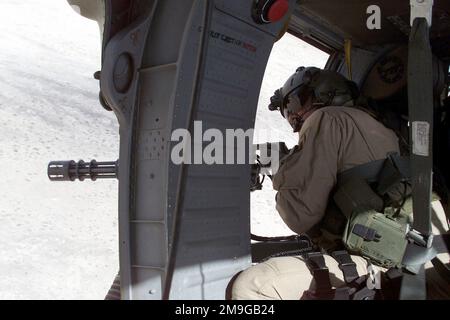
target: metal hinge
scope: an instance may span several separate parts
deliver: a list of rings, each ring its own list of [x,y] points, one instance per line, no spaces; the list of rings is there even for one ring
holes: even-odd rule
[[[413,26],[414,20],[417,18],[426,18],[427,21],[429,26],[433,25],[432,24],[432,12],[434,1],[435,0],[410,0],[411,12],[411,26]]]

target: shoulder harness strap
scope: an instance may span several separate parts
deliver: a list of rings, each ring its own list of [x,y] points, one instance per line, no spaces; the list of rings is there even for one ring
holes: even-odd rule
[[[396,153],[391,153],[384,159],[374,161],[354,167],[340,173],[337,178],[338,184],[344,184],[348,181],[356,177],[366,180],[369,183],[376,182],[380,180],[386,180],[385,176],[393,176],[401,180],[410,180],[411,176],[410,165],[410,157],[402,156]],[[388,181],[382,181],[382,185]],[[382,174],[384,170],[387,174]],[[384,190],[388,186],[383,186]],[[393,184],[396,181],[392,181]],[[380,190],[382,194],[383,190]]]

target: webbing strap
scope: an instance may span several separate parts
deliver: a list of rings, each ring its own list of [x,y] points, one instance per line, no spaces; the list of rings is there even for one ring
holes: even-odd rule
[[[412,178],[414,218],[414,228],[424,235],[431,235],[431,206],[432,184],[432,169],[433,165],[432,150],[433,124],[433,89],[432,56],[429,38],[429,29],[428,24],[425,18],[417,18],[414,22],[410,39],[408,70],[408,87],[410,131],[412,145],[411,156],[411,170]]]
[[[343,272],[345,281],[347,286],[335,289],[332,288],[330,280],[329,271],[325,264],[324,256],[320,253],[309,253],[305,255],[307,265],[313,276],[316,286],[316,290],[314,291],[308,290],[303,293],[302,300],[370,300],[375,299],[376,291],[368,288],[366,284],[367,280],[367,276],[363,276],[359,277],[357,272],[356,265],[352,260],[347,251],[338,251],[332,253],[333,258],[339,263],[339,266]]]
[[[410,161],[409,157],[401,156],[397,154],[392,154],[387,157],[389,158],[370,162],[365,164],[354,167],[343,172],[339,174],[337,178],[338,184],[344,184],[348,181],[356,177],[361,178],[365,180],[370,183],[378,181],[379,175],[383,168],[385,164],[385,162],[390,160],[402,175],[404,178],[409,179],[411,175],[410,170]]]
[[[417,274],[411,274],[404,271],[401,282],[400,295],[400,300],[426,300],[426,284],[425,269],[425,265],[421,265],[418,270]]]
[[[383,273],[382,272],[381,295],[382,300],[398,300],[399,298],[400,289],[403,273],[401,269],[394,268],[390,268],[390,269]]]
[[[450,244],[449,245],[450,238],[449,240],[450,234],[444,234],[442,235],[437,235],[433,236],[432,247],[430,248],[426,248],[419,245],[413,243],[408,246],[404,258],[402,262],[406,267],[410,271],[414,273],[420,265],[424,264],[433,259],[439,254],[444,253],[448,253]]]
[[[314,291],[308,290],[303,293],[302,300],[349,300],[349,288],[345,287],[343,288],[333,289],[330,280],[329,271],[326,266],[324,258],[322,254],[318,252],[310,253],[305,255],[307,265],[313,276],[316,285],[316,289]]]
[[[448,233],[444,234],[434,236],[433,243],[433,248],[436,250],[437,254],[446,253],[444,252],[450,253],[450,234]]]
[[[337,251],[332,253],[332,257],[338,262],[340,270],[341,269],[342,270],[345,282],[348,284],[352,283],[355,280],[359,278],[359,276],[357,270],[356,265],[351,258],[347,251]]]
[[[306,254],[307,261],[307,265],[311,272],[315,281],[316,285],[316,293],[325,292],[331,292],[332,288],[329,276],[329,271],[326,266],[324,258],[321,253],[313,252],[315,253],[310,253]]]
[[[414,20],[410,36],[409,47],[408,74],[408,90],[410,129],[410,136],[412,144],[411,157],[411,174],[413,209],[413,227],[423,239],[425,246],[416,242],[408,244],[403,261],[409,271],[414,270],[415,275],[404,273],[400,293],[400,300],[426,300],[426,284],[424,262],[434,254],[434,249],[430,248],[431,242],[431,207],[432,185],[432,170],[433,164],[432,153],[433,119],[433,92],[432,55],[429,37],[429,26],[426,19],[418,17]]]
[[[441,277],[447,284],[449,287],[450,285],[450,270],[449,266],[445,265],[442,261],[437,258],[436,258],[432,260],[432,263],[435,269]]]
[[[340,289],[348,288],[349,299],[354,300],[374,300],[377,291],[368,288],[367,283],[368,277],[365,275],[360,277],[357,270],[356,265],[347,251],[343,250],[344,251],[337,251],[332,253],[332,257],[338,262],[339,266],[343,273],[344,280],[348,286]]]

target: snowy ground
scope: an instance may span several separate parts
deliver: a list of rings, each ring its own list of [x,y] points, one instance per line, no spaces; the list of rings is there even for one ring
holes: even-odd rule
[[[82,159],[115,160],[118,156],[118,127],[114,115],[103,110],[98,101],[98,84],[91,75],[100,68],[100,42],[97,24],[79,16],[63,1],[33,0],[0,0],[0,164],[0,178],[0,299],[103,299],[118,269],[117,226],[117,181],[107,181],[76,183],[50,183],[46,174],[47,165],[50,160]],[[266,74],[266,79],[262,88],[256,128],[271,128],[271,137],[257,136],[257,142],[284,141],[291,147],[296,143],[296,137],[278,113],[270,113],[267,109],[267,102],[272,94],[299,65],[324,66],[327,56],[287,34],[275,47]],[[274,192],[267,183],[264,190],[252,195],[252,231],[262,235],[273,235],[290,233],[274,210]]]

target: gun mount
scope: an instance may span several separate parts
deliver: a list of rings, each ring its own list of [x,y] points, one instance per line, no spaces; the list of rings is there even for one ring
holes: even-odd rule
[[[54,161],[49,163],[47,172],[48,176],[51,181],[74,181],[77,179],[81,181],[88,179],[95,181],[98,179],[109,179],[118,178],[118,174],[119,160],[107,162],[98,162],[95,160],[88,162],[81,160],[77,162],[72,160],[68,161]]]

